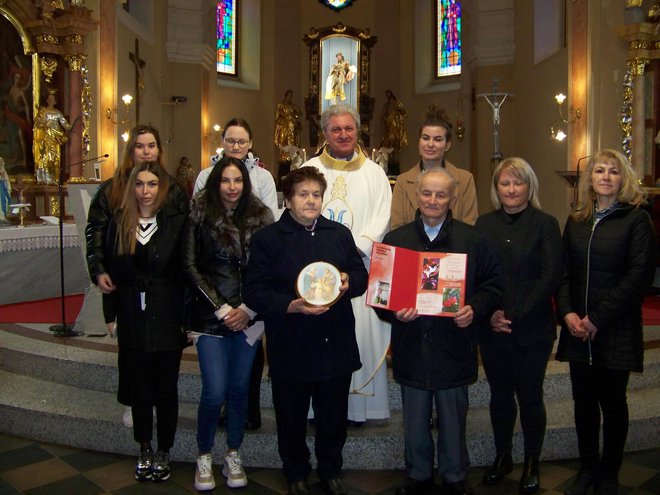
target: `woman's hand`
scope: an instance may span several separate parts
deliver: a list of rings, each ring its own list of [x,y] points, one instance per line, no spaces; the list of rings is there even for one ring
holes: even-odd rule
[[[592,323],[587,314],[581,321],[585,334],[585,338],[582,340],[586,340],[586,338],[590,338],[590,340],[594,340],[598,331],[597,327]]]
[[[249,321],[249,316],[246,312],[239,308],[233,308],[224,316],[223,321],[226,327],[235,332],[242,331],[246,329]]]
[[[511,329],[510,327],[511,321],[506,319],[503,310],[496,310],[492,315],[490,319],[490,324],[494,332],[507,333],[511,333]]]
[[[454,321],[459,328],[465,328],[472,323],[474,314],[471,305],[466,305],[458,311],[454,317]]]
[[[341,284],[339,288],[340,293],[342,294],[346,292],[348,290],[349,286],[349,277],[347,273],[343,272],[340,273],[340,278]]]
[[[418,310],[415,308],[403,308],[395,313],[395,317],[400,321],[405,322],[409,322],[414,320],[419,317]]]
[[[303,298],[292,300],[288,307],[287,313],[300,313],[310,315],[318,315],[323,313],[329,310],[329,307],[325,306],[312,306],[307,304]]]
[[[576,313],[572,312],[568,313],[564,316],[564,320],[569,331],[571,335],[578,338],[582,338],[584,341],[585,335],[585,330],[583,324],[583,322]]]
[[[104,272],[96,276],[97,285],[103,294],[108,294],[115,290],[116,288],[111,279],[108,273]]]

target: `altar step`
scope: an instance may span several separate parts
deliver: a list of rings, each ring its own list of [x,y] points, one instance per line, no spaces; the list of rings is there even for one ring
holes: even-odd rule
[[[33,439],[101,451],[130,454],[136,450],[131,431],[121,424],[122,407],[115,401],[116,373],[115,342],[107,338],[86,337],[57,339],[43,326],[3,325],[0,331],[0,428],[2,432]],[[403,434],[399,386],[390,382],[391,419],[381,421],[369,421],[361,428],[349,428],[344,454],[346,469],[399,469],[403,467]],[[660,447],[660,347],[660,328],[654,327],[645,332],[651,348],[646,350],[645,373],[631,376],[629,396],[631,423],[627,446],[628,451]],[[577,457],[569,378],[566,364],[550,361],[545,387],[548,425],[543,454],[544,460]],[[171,453],[174,460],[191,461],[196,455],[195,429],[200,383],[195,353],[193,348],[186,350],[182,363],[180,382],[180,418],[175,445]],[[472,465],[487,465],[494,455],[488,408],[488,387],[481,370],[478,382],[470,388],[470,410],[468,416],[468,446]],[[247,466],[280,467],[269,382],[265,378],[262,383],[262,428],[256,432],[247,432],[241,452]],[[224,431],[219,431],[213,456],[219,460],[225,446]],[[523,450],[519,425],[514,437],[514,451],[518,454]],[[314,430],[310,426],[308,442],[312,447]]]

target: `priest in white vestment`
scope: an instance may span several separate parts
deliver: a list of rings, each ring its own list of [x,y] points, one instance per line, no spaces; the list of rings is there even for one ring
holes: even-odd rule
[[[318,155],[305,162],[302,166],[315,166],[324,174],[328,185],[324,194],[323,215],[327,218],[344,224],[350,229],[365,265],[368,270],[373,242],[380,242],[389,229],[391,201],[392,196],[389,181],[382,168],[367,157],[357,144],[360,124],[359,114],[346,104],[331,105],[321,116],[320,122],[327,144]],[[356,322],[356,336],[363,368],[353,373],[349,398],[348,419],[358,423],[371,419],[389,419],[388,386],[385,358],[390,342],[390,325],[380,320],[373,309],[366,305],[366,294],[351,300]]]

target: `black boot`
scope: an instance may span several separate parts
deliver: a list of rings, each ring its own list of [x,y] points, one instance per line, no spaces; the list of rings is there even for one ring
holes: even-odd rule
[[[495,459],[491,467],[487,469],[483,476],[482,481],[484,485],[493,485],[498,483],[503,477],[512,472],[513,466],[511,454],[497,454]]]
[[[595,488],[595,492],[596,490],[599,495],[618,495],[618,480],[615,478],[605,477],[600,479],[600,488]]]
[[[532,457],[529,458],[525,457],[522,474],[519,485],[519,492],[523,494],[530,494],[538,492],[539,488],[539,459]]]
[[[600,489],[600,483],[596,472],[592,470],[580,470],[572,485],[565,491],[565,495],[586,495],[593,486],[595,491]]]

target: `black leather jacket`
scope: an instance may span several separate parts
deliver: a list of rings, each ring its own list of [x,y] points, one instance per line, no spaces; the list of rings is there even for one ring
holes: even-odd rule
[[[213,313],[226,304],[234,308],[240,306],[243,301],[243,292],[244,270],[249,254],[249,245],[253,235],[263,227],[273,222],[272,212],[259,200],[253,196],[244,214],[245,220],[242,233],[226,212],[214,221],[212,225],[205,220],[206,200],[206,191],[202,191],[192,201],[190,220],[184,234],[183,253],[183,266],[185,277],[191,290],[187,311],[187,326],[194,331],[215,335],[233,334]]]

